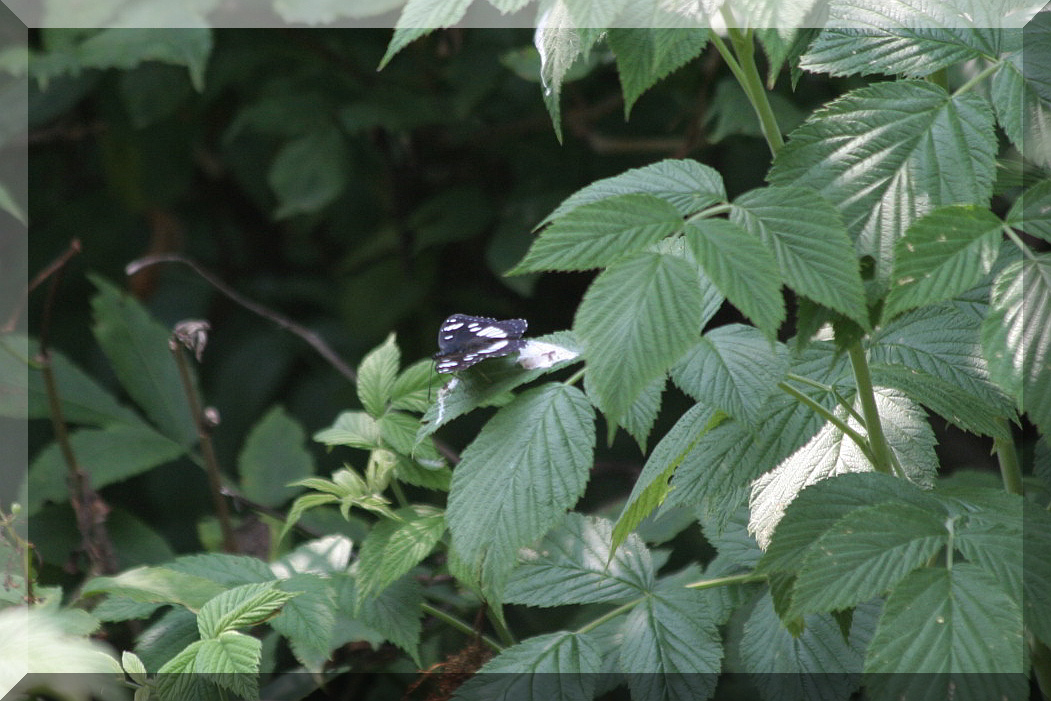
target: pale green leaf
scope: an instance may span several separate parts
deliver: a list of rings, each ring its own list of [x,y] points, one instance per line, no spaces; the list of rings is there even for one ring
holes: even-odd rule
[[[700,330],[703,297],[696,274],[688,262],[678,257],[653,253],[640,253],[621,260],[598,276],[589,288],[577,310],[574,330],[582,345],[596,404],[617,424],[648,385],[664,374],[696,338]]]
[[[275,406],[251,430],[245,440],[238,458],[238,470],[241,480],[241,488],[245,496],[266,506],[277,507],[289,500],[300,490],[285,486],[290,482],[310,476],[315,470],[312,457],[304,447],[305,433],[300,424],[281,407]]]
[[[739,324],[728,324],[706,332],[700,342],[689,351],[672,370],[671,376],[677,386],[696,400],[718,409],[750,426],[755,426],[763,406],[788,371],[787,351],[783,346],[775,345],[756,328]]]
[[[896,587],[887,600],[875,634],[866,653],[865,668],[867,687],[878,698],[952,698],[971,700],[998,698],[1026,699],[1029,685],[1025,675],[1022,617],[1019,608],[998,586],[994,579],[976,566],[966,563],[955,563],[952,568],[922,568],[912,573]]]
[[[1003,225],[1000,219],[984,208],[957,205],[938,208],[914,221],[894,246],[894,260],[891,273],[891,286],[883,312],[884,319],[890,319],[905,310],[947,300],[976,285],[982,277],[990,272],[997,258]]]
[[[235,631],[225,631],[215,638],[202,640],[197,648],[193,665],[193,672],[245,698],[254,698],[258,696],[258,674],[262,653],[262,641],[249,635]]]
[[[458,689],[453,699],[468,701],[514,700],[519,701],[591,701],[594,695],[602,660],[599,647],[592,635],[580,635],[564,631],[532,637],[506,649],[487,663]]]
[[[1037,52],[1047,53],[1046,43],[1051,37],[1047,20],[1042,17],[1047,13],[1039,13],[1025,30],[1025,52],[1019,51],[1005,58],[992,78],[991,87],[991,97],[999,124],[1012,142],[1027,159],[1044,167],[1051,166],[1051,96],[1041,90],[1040,81],[1045,79],[1042,64],[1047,60],[1038,58]]]
[[[686,216],[723,201],[727,198],[721,175],[714,169],[697,161],[667,159],[650,165],[626,171],[618,175],[596,181],[576,192],[564,201],[537,226],[542,226],[563,216],[581,206],[608,198],[631,193],[645,193],[664,200],[676,207],[681,215]]]
[[[380,436],[379,423],[365,412],[355,411],[347,411],[341,413],[336,419],[332,426],[318,432],[313,436],[313,440],[331,446],[342,445],[369,450],[379,446]]]
[[[705,219],[686,225],[686,240],[697,261],[721,293],[767,335],[773,337],[785,316],[785,307],[781,292],[781,279],[776,261],[768,248],[755,236],[734,223],[719,219]]]
[[[440,386],[433,360],[428,358],[416,362],[405,369],[395,381],[391,390],[391,405],[394,409],[417,412],[426,412],[434,398],[434,394]]]
[[[440,510],[424,505],[414,505],[399,509],[395,512],[404,520],[400,521],[383,520],[377,523],[362,544],[359,556],[358,585],[358,602],[379,592],[409,571],[430,554],[445,532],[444,514]]]
[[[562,519],[565,511],[581,496],[588,479],[595,439],[594,414],[589,402],[577,388],[558,384],[547,384],[523,393],[493,416],[465,451],[453,474],[446,517],[456,551],[464,561],[483,573],[482,581],[489,583],[502,581],[513,566],[518,548],[529,545]]]
[[[1025,190],[1015,201],[1005,219],[1006,224],[1021,229],[1031,235],[1041,238],[1047,242],[1051,242],[1051,179],[1045,179]]]
[[[15,200],[7,186],[0,182],[0,211],[5,211],[25,226],[27,222],[26,215],[21,205]]]
[[[404,4],[407,0],[356,0],[352,4],[339,0],[273,0],[273,9],[285,22],[312,25],[323,25],[330,24],[342,18],[360,19],[384,14]]]
[[[180,457],[186,451],[183,447],[145,425],[129,425],[115,424],[102,429],[82,429],[69,433],[69,441],[79,466],[90,478],[92,487],[96,489],[123,481]],[[57,443],[51,443],[38,453],[29,467],[28,486],[29,501],[26,505],[30,513],[34,513],[46,502],[62,503],[69,500],[69,488],[67,481],[69,470]]]
[[[522,549],[520,556],[521,562],[512,574],[504,593],[506,602],[531,606],[547,607],[574,604],[613,602],[622,603],[637,597],[652,588],[654,581],[654,569],[649,552],[639,536],[630,535],[615,554],[611,548],[612,523],[604,519],[571,513],[567,519],[532,548]]]
[[[607,41],[616,58],[625,104],[625,118],[629,116],[634,103],[644,92],[669,74],[695,58],[702,52],[708,41],[707,29],[667,28],[632,28],[628,29],[611,29],[607,36]],[[656,25],[634,25],[640,27],[652,27]]]
[[[284,604],[279,614],[269,622],[272,627],[287,639],[295,657],[307,670],[319,672],[330,654],[336,620],[335,603],[333,593],[326,579],[314,574],[296,574],[281,582],[281,589],[297,595]]]
[[[408,0],[398,19],[393,37],[379,65],[379,69],[384,68],[390,60],[408,44],[438,28],[445,28],[456,24],[464,15],[472,0]]]
[[[836,76],[879,74],[920,78],[953,65],[985,56],[994,57],[999,53],[999,32],[994,29],[947,28],[920,24],[907,28],[894,25],[893,20],[873,6],[870,23],[852,17],[848,27],[833,16],[828,27],[823,30],[801,59],[801,67],[808,71]]]
[[[149,316],[141,304],[99,276],[91,275],[90,278],[100,292],[91,300],[94,318],[93,332],[124,388],[163,433],[184,446],[192,445],[197,440],[197,432],[175,362],[168,345],[171,334]]]
[[[621,629],[622,639],[618,667],[627,677],[632,697],[638,699],[666,699],[670,701],[703,701],[713,695],[723,653],[720,635],[708,599],[712,593],[671,585],[660,587],[630,612]]]
[[[330,534],[303,543],[270,564],[270,568],[276,577],[284,579],[303,574],[324,576],[345,571],[350,560],[353,543],[347,536],[340,534]]]
[[[666,201],[645,193],[632,193],[610,197],[584,204],[561,216],[540,233],[525,257],[509,274],[554,270],[583,270],[607,266],[625,255],[641,250],[681,229],[683,222],[679,211]]]
[[[187,574],[163,567],[138,567],[121,573],[112,577],[97,577],[90,580],[85,584],[82,590],[85,595],[104,593],[122,596],[138,602],[165,603],[175,603],[197,612],[208,600],[224,591],[225,587],[203,577]]]
[[[845,516],[821,536],[808,552],[801,565],[793,592],[792,615],[845,609],[878,596],[893,587],[912,571],[926,563],[933,554],[946,545],[949,535],[945,510],[929,511],[909,504],[897,503],[883,503],[854,510]]]
[[[268,564],[256,557],[219,553],[204,553],[180,557],[165,565],[166,568],[208,579],[227,587],[256,582],[264,582],[272,580],[274,576]]]
[[[953,204],[986,204],[991,194],[995,171],[996,142],[991,109],[986,100],[972,92],[951,95],[939,86],[923,81],[884,82],[855,90],[828,104],[792,133],[785,147],[778,154],[768,180],[773,184],[805,186],[817,189],[821,196],[839,209],[860,253],[875,257],[877,280],[888,280],[894,244],[913,221],[937,206]]]
[[[395,341],[395,336],[392,332],[383,343],[369,352],[362,360],[357,371],[357,391],[358,397],[366,411],[375,419],[383,415],[392,397],[400,363],[400,352]]]
[[[146,61],[158,61],[187,67],[194,87],[199,91],[203,90],[205,69],[212,50],[213,41],[211,29],[194,27],[170,28],[161,26],[149,28],[109,28],[92,35],[76,48],[76,56],[81,67],[131,69]]]
[[[275,614],[294,594],[277,589],[275,581],[237,586],[222,592],[205,603],[198,615],[198,629],[202,639],[215,638],[226,632],[243,628],[250,628],[263,622]]]
[[[730,216],[731,220],[762,240],[774,254],[783,280],[793,290],[818,303],[842,313],[864,326],[869,324],[856,252],[839,213],[812,190],[807,188],[771,186],[750,191],[735,198]]]

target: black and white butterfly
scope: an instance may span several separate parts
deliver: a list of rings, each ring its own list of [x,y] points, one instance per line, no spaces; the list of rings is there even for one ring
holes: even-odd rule
[[[506,356],[519,350],[527,342],[521,339],[527,327],[527,321],[523,319],[496,320],[492,318],[453,314],[442,323],[438,335],[439,352],[434,355],[437,373],[451,373],[464,370],[485,359]]]

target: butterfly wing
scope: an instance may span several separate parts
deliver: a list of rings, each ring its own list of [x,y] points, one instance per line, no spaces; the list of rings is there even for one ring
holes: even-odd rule
[[[520,349],[524,342],[520,339],[527,327],[527,322],[523,319],[498,320],[492,318],[455,314],[445,320],[439,329],[438,340],[439,351],[435,356],[437,373],[448,373],[461,371],[485,359],[506,356]]]

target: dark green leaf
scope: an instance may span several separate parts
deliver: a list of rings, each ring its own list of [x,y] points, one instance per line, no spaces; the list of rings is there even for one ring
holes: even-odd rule
[[[346,170],[348,159],[342,135],[335,126],[326,126],[287,142],[277,154],[268,172],[268,183],[279,201],[274,217],[280,219],[299,214],[314,214],[330,204],[344,191],[346,183]]]
[[[274,407],[256,424],[246,438],[238,459],[238,469],[241,479],[241,487],[245,496],[266,506],[277,507],[289,500],[301,490],[285,486],[290,482],[308,477],[315,471],[312,457],[303,446],[306,436],[300,424],[281,407]]]
[[[1046,241],[1051,242],[1051,179],[1043,180],[1024,191],[1015,201],[1005,219],[1005,223],[1013,227],[1019,228],[1031,235],[1039,237]]]
[[[429,554],[445,532],[444,512],[424,505],[415,505],[399,509],[395,512],[403,521],[383,520],[376,524],[362,545],[359,557],[360,564],[358,572],[358,603],[380,591],[408,572]]]
[[[629,116],[633,104],[644,92],[666,76],[698,56],[707,44],[708,31],[704,29],[661,28],[657,25],[637,25],[650,28],[628,29],[611,29],[607,36],[607,41],[615,56],[625,101],[625,119]]]

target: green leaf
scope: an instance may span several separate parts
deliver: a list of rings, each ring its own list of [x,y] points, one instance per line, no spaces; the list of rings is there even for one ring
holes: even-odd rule
[[[853,440],[846,436],[841,429],[829,422],[807,443],[771,471],[764,474],[752,483],[749,505],[751,512],[749,528],[761,545],[767,545],[787,505],[806,487],[833,476],[855,472],[867,472],[874,469],[870,460]],[[936,440],[923,409],[907,396],[895,390],[877,387],[874,396],[887,443],[905,472],[906,477],[915,484],[928,486],[933,483],[939,464],[934,448]],[[860,422],[849,416],[845,410],[837,408],[836,415],[864,437],[866,432]]]
[[[1002,60],[991,82],[991,97],[998,121],[1012,143],[1024,154],[1025,158],[1046,168],[1051,164],[1051,148],[1048,144],[1051,136],[1051,96],[1041,90],[1040,84],[1047,58],[1038,56],[1037,52],[1046,53],[1046,43],[1049,37],[1048,22],[1042,18],[1042,13],[1038,13],[1025,30],[1025,51],[1018,51]]]
[[[740,643],[741,660],[763,698],[775,698],[789,701],[815,699],[847,699],[860,685],[866,638],[866,626],[862,624],[863,612],[854,613],[858,619],[851,628],[849,638],[845,637],[835,619],[829,614],[812,614],[805,617],[805,627],[799,636],[793,636],[783,624],[775,611],[772,597],[768,591],[757,602],[747,620]]]
[[[278,541],[282,540],[285,536],[295,525],[306,511],[317,507],[340,502],[340,497],[331,494],[321,493],[309,493],[297,497],[290,508],[284,524],[278,536]]]
[[[1013,404],[990,379],[988,365],[983,355],[980,337],[986,307],[970,301],[955,300],[927,306],[905,313],[879,328],[867,341],[868,358],[871,364],[888,364],[915,368],[955,386],[970,396],[969,402],[985,407],[988,412],[999,416],[1010,416],[1013,412]]]
[[[217,637],[201,641],[196,650],[193,671],[244,698],[256,698],[258,694],[258,675],[262,653],[262,641],[249,635],[235,631],[225,631]]]
[[[581,206],[608,198],[631,193],[645,193],[664,200],[675,206],[681,215],[687,216],[727,199],[721,175],[712,168],[692,160],[679,160],[667,159],[650,165],[626,171],[618,175],[596,181],[576,192],[564,201],[537,226],[542,226],[558,219]]]
[[[395,381],[391,390],[391,407],[398,410],[418,412],[426,412],[438,387],[438,375],[435,371],[433,359],[423,359],[411,365],[402,372]]]
[[[1030,235],[1038,237],[1051,243],[1051,179],[1045,179],[1022,192],[1013,204],[1005,219],[1005,223],[1010,226],[1021,229]]]
[[[583,270],[607,266],[625,255],[644,249],[681,229],[683,221],[677,209],[666,201],[646,193],[631,193],[606,198],[581,205],[557,219],[545,229],[533,243],[526,256],[509,274],[555,270]]]
[[[0,182],[0,211],[6,212],[13,217],[18,220],[21,224],[26,225],[27,221],[26,215],[22,207],[15,199],[12,195],[8,187]]]
[[[1003,223],[987,209],[971,206],[949,206],[936,209],[915,221],[895,244],[890,289],[883,312],[884,319],[890,319],[905,310],[947,300],[976,285],[982,277],[990,272],[998,254]]]
[[[700,55],[708,41],[708,31],[704,29],[668,28],[648,24],[633,26],[646,27],[635,29],[609,29],[607,41],[616,58],[625,104],[625,120],[629,117],[631,109],[635,102],[644,92],[666,76]]]
[[[285,603],[279,614],[270,621],[271,627],[287,638],[295,658],[309,671],[319,672],[330,654],[336,620],[334,595],[326,578],[315,574],[294,574],[281,582],[281,590],[297,595]]]
[[[668,483],[677,468],[705,432],[711,428],[717,419],[715,410],[702,404],[696,404],[679,418],[677,422],[660,441],[646,462],[629,495],[612,531],[611,548],[615,551],[646,517],[662,504],[669,491]]]
[[[465,451],[453,474],[446,517],[456,551],[468,564],[482,572],[482,582],[501,582],[513,566],[518,548],[529,545],[562,519],[565,511],[581,496],[588,479],[595,439],[593,410],[584,395],[574,387],[552,383],[524,392],[494,416]]]
[[[801,60],[801,67],[808,71],[836,76],[882,74],[890,76],[902,75],[912,78],[922,78],[947,67],[986,55],[995,57],[999,52],[999,29],[943,28],[917,20],[922,23],[909,28],[897,26],[887,14],[873,7],[867,21],[859,17],[850,17],[848,26],[833,16],[828,27],[822,31]]]
[[[923,568],[914,572],[899,584],[887,599],[881,619],[866,654],[865,669],[867,687],[879,698],[941,698],[986,699],[995,698],[1022,699],[1026,697],[1028,682],[1025,675],[1021,612],[990,575],[969,563],[959,563],[950,568]]]
[[[286,142],[278,152],[270,166],[267,180],[278,201],[278,206],[274,216],[277,220],[300,214],[312,214],[320,211],[335,201],[342,193],[346,185],[348,157],[342,135],[336,127],[328,125]]]
[[[200,92],[204,90],[204,73],[212,48],[213,41],[211,30],[190,24],[180,28],[109,28],[92,35],[77,47],[76,54],[81,67],[131,69],[146,61],[155,61],[188,67],[193,87]]]
[[[784,283],[801,295],[844,314],[864,326],[868,326],[868,317],[857,256],[840,214],[813,190],[808,188],[771,186],[746,192],[734,200],[730,219],[758,238],[773,252]]]
[[[636,400],[621,418],[623,427],[636,441],[642,453],[646,452],[647,441],[661,407],[661,399],[666,383],[666,377],[661,376],[655,379],[645,388]],[[617,425],[609,421],[607,442],[611,444],[615,436]],[[590,393],[590,382],[585,375],[585,391]]]
[[[69,441],[79,466],[91,478],[91,486],[95,489],[123,481],[178,458],[185,452],[185,448],[143,424],[138,426],[116,424],[102,429],[83,429],[69,433]],[[46,502],[63,503],[69,500],[69,488],[67,481],[69,470],[57,443],[51,443],[36,456],[30,466],[28,481],[29,499],[27,505],[30,514],[34,513]]]
[[[727,76],[717,81],[713,93],[708,102],[709,106],[704,116],[705,138],[711,144],[721,143],[734,136],[742,136],[764,139],[764,128],[756,112],[748,95],[735,78]],[[774,119],[782,132],[787,132],[799,125],[807,114],[791,100],[779,92],[768,92],[767,97]]]
[[[106,355],[123,387],[163,433],[184,446],[192,445],[197,440],[197,432],[175,362],[168,346],[170,333],[150,317],[144,308],[136,301],[99,276],[88,275],[100,292],[91,301],[95,321],[92,332]]]
[[[575,604],[615,602],[620,603],[636,598],[652,588],[654,583],[654,568],[649,552],[639,536],[629,535],[624,544],[614,552],[611,547],[613,528],[609,520],[572,513],[561,525],[549,533],[536,547],[521,551],[521,563],[513,572],[504,593],[506,602],[531,606],[547,607]]]
[[[249,556],[215,553],[182,556],[164,566],[167,568],[187,574],[206,578],[227,587],[256,582],[264,582],[272,580],[274,576],[268,564],[257,558]]]
[[[245,496],[266,506],[277,507],[292,498],[299,490],[285,486],[287,483],[310,476],[315,470],[312,457],[304,447],[305,433],[300,424],[281,407],[275,405],[249,432],[238,458],[238,470],[241,480],[241,487]]]
[[[393,37],[378,67],[381,71],[397,53],[410,43],[438,28],[449,27],[459,22],[473,0],[408,0],[398,19]]]
[[[379,423],[365,412],[355,411],[347,411],[341,413],[336,419],[332,426],[315,433],[313,440],[330,446],[341,445],[370,450],[379,446],[380,436],[380,430]]]
[[[707,219],[686,225],[686,240],[696,259],[722,294],[772,339],[785,316],[785,307],[781,292],[781,278],[774,257],[758,238],[732,222],[719,219]]]
[[[179,572],[163,567],[138,567],[121,573],[112,577],[96,577],[88,581],[83,588],[83,595],[106,593],[122,596],[138,602],[172,603],[179,604],[196,612],[209,600],[224,591],[225,587],[205,578]]]
[[[920,80],[881,83],[855,90],[829,104],[792,133],[785,147],[778,154],[768,180],[775,185],[802,185],[817,189],[821,196],[839,209],[860,253],[876,260],[876,280],[885,281],[889,278],[894,244],[914,220],[940,205],[986,203],[991,195],[995,171],[996,142],[989,102],[972,92],[950,95],[937,85]]]
[[[774,344],[756,328],[739,324],[729,324],[709,330],[672,370],[672,378],[677,386],[696,400],[718,409],[750,426],[755,426],[763,406],[788,371],[787,353],[785,348]]]
[[[993,287],[990,310],[982,328],[982,344],[992,379],[1021,404],[1028,416],[1045,437],[1051,436],[1051,255],[1045,253],[1027,257],[1006,267],[998,276]]]
[[[550,701],[554,699],[569,701],[592,701],[602,662],[600,650],[593,636],[561,631],[531,638],[506,649],[487,663],[458,689],[454,698],[464,701],[478,701],[496,699],[523,701]]]
[[[582,345],[596,404],[617,424],[652,381],[663,375],[696,338],[700,330],[703,298],[696,274],[688,262],[675,256],[652,253],[639,253],[619,261],[598,276],[589,288],[577,310],[573,328]]]
[[[1008,439],[1009,433],[1007,426],[981,406],[976,406],[971,397],[957,386],[921,370],[894,364],[874,364],[870,365],[873,382],[878,385],[898,389],[957,427],[976,434]]]
[[[364,598],[360,606],[360,614],[363,622],[380,633],[383,637],[407,652],[416,664],[420,666],[419,647],[422,623],[423,590],[419,583],[410,577],[403,577],[377,595]]]
[[[443,511],[424,505],[413,505],[398,509],[395,513],[402,518],[402,522],[386,520],[378,522],[362,544],[359,557],[360,563],[358,574],[358,603],[379,592],[404,575],[430,554],[445,532],[445,523]]]
[[[392,332],[381,345],[366,354],[358,368],[357,391],[358,397],[366,411],[374,418],[378,418],[386,412],[388,402],[392,399],[400,362],[400,352],[395,341],[395,336]]]
[[[685,588],[678,585],[659,587],[629,614],[621,629],[622,639],[618,668],[626,675],[632,698],[702,701],[711,697],[714,692],[723,653],[717,622],[711,617],[708,599],[711,593]]]
[[[357,0],[353,3],[346,3],[339,0],[274,0],[273,9],[286,22],[313,25],[329,25],[343,18],[361,19],[381,15],[405,3],[405,0]]]
[[[289,600],[296,595],[276,589],[277,581],[241,585],[220,593],[203,605],[198,615],[198,628],[202,639],[215,638],[226,632],[258,625],[271,617]]]
[[[799,570],[794,590],[790,616],[844,609],[873,598],[892,588],[913,570],[921,566],[949,540],[945,511],[930,511],[913,505],[900,503],[882,503],[852,511],[823,534],[808,552]]]
[[[879,473],[869,472],[843,475],[821,481],[803,490],[787,507],[757,568],[759,573],[797,572],[809,551],[813,548],[816,541],[843,518],[855,510],[887,502],[904,503],[934,512],[942,508],[937,500],[903,480]]]
[[[1051,514],[1028,500],[1023,500],[1023,536],[1022,547],[1024,567],[1023,574],[1023,609],[1026,626],[1045,644],[1051,642],[1051,596],[1046,585],[1051,577]]]

